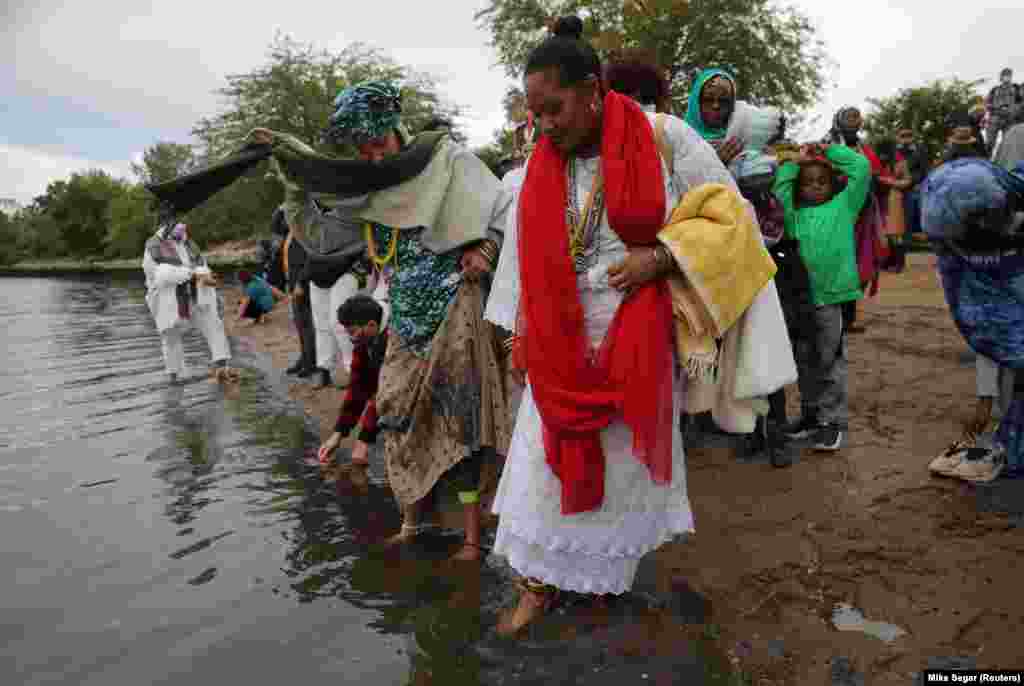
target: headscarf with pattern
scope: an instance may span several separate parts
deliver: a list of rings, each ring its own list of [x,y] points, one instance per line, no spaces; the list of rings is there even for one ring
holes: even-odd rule
[[[397,86],[387,81],[368,81],[343,89],[334,100],[335,113],[330,117],[327,135],[334,140],[359,143],[382,137],[394,130],[400,129],[401,121],[401,92]]]

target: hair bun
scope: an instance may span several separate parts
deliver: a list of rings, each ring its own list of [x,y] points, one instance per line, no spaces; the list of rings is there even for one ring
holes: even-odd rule
[[[571,16],[560,17],[555,23],[552,29],[552,34],[555,36],[569,38],[577,40],[582,40],[584,26],[582,21],[579,17],[570,15]]]

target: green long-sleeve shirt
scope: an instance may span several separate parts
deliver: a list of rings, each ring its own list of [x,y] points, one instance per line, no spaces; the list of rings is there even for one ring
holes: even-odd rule
[[[843,145],[833,144],[826,149],[826,156],[848,179],[848,185],[829,201],[817,206],[797,207],[795,193],[800,167],[796,162],[789,162],[781,166],[777,172],[773,191],[784,209],[786,235],[799,241],[799,253],[809,272],[813,301],[819,306],[836,304],[863,298],[858,271],[854,233],[854,228],[870,187],[871,170],[869,161],[856,151]]]

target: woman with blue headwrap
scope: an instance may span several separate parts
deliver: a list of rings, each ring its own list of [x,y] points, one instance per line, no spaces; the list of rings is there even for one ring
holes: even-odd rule
[[[935,250],[941,282],[954,321],[971,348],[1000,366],[1014,371],[1012,397],[1002,416],[991,449],[976,445],[974,435],[956,442],[929,465],[932,472],[976,483],[990,482],[1001,475],[1024,476],[1024,301],[1024,234],[1020,231],[1024,220],[1024,162],[1009,172],[978,156],[955,156],[955,146],[969,147],[974,141],[958,142],[952,136],[953,158],[931,173],[922,185],[922,223]]]
[[[419,174],[399,185],[369,193],[363,206],[348,211],[361,223],[369,259],[387,283],[391,312],[388,324],[389,342],[381,372],[376,408],[389,483],[403,511],[403,525],[394,542],[408,542],[421,531],[424,510],[440,481],[454,488],[464,513],[465,542],[454,558],[473,562],[481,557],[479,492],[485,468],[506,452],[511,433],[506,394],[504,356],[492,325],[482,319],[489,274],[497,261],[508,203],[497,178],[470,152],[454,143],[448,134],[432,133],[439,138],[428,163]],[[335,141],[355,145],[362,160],[378,163],[393,159],[415,143],[403,126],[400,88],[390,82],[372,81],[346,88],[338,95],[327,133]],[[254,142],[271,143],[275,157],[311,156],[310,150],[290,137],[258,129],[253,135]],[[293,176],[287,180],[290,203],[313,185]]]

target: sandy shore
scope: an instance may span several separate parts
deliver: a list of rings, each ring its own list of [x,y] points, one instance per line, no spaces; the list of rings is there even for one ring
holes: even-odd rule
[[[853,337],[850,344],[851,431],[846,448],[834,456],[805,452],[793,468],[778,470],[765,463],[738,461],[729,446],[698,448],[688,455],[688,474],[698,533],[685,542],[668,545],[654,554],[650,584],[688,604],[697,599],[705,616],[688,625],[679,611],[666,610],[647,640],[653,653],[673,651],[673,642],[697,631],[713,635],[755,684],[854,684],[859,673],[867,684],[905,684],[932,660],[961,656],[980,668],[1022,668],[1020,638],[1024,625],[1024,595],[1016,592],[1024,571],[1024,481],[1004,481],[983,487],[930,477],[925,464],[959,434],[961,423],[974,411],[974,364],[946,309],[929,254],[915,254],[902,275],[884,274],[880,296],[863,304],[867,332]],[[262,326],[248,327],[229,321],[228,330],[256,350],[271,354],[276,367],[285,368],[299,351],[282,303]],[[849,603],[873,621],[891,623],[907,633],[890,642],[862,632],[836,632],[829,619],[838,603]],[[320,424],[323,438],[330,434],[341,394],[338,390],[315,391],[310,383],[295,383],[289,391]],[[228,312],[237,311],[238,290],[225,289]],[[796,415],[795,390],[789,411]]]

